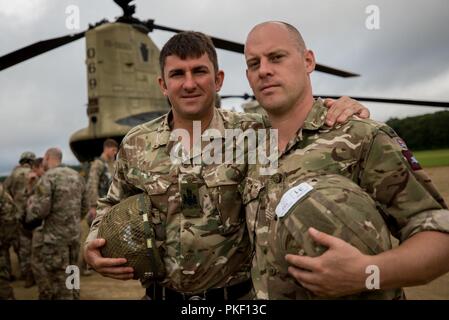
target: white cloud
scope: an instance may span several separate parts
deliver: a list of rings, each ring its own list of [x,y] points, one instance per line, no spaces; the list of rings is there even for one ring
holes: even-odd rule
[[[40,19],[44,15],[47,10],[47,0],[0,0],[0,19],[9,19],[17,23],[31,23]]]

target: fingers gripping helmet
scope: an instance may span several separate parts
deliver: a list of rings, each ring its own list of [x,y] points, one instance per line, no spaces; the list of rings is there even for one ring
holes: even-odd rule
[[[269,291],[275,296],[285,296],[286,292],[291,297],[313,299],[317,298],[304,287],[291,279],[288,274],[288,264],[284,257],[288,253],[315,257],[321,255],[328,249],[325,245],[315,242],[307,230],[311,227],[343,240],[367,255],[376,255],[391,248],[390,232],[383,218],[382,209],[363,189],[351,180],[339,175],[331,174],[312,175],[307,177],[292,178],[286,182],[289,188],[283,194],[275,210],[277,222],[267,235],[270,248],[267,259],[270,267],[277,272]],[[341,298],[348,299],[396,299],[402,297],[402,289],[385,290],[369,290],[355,295],[351,295]]]
[[[165,269],[158,246],[156,242],[156,234],[151,215],[151,199],[145,194],[139,194],[130,197],[113,206],[110,210],[103,218],[100,224],[98,234],[98,238],[104,238],[106,242],[101,251],[104,257],[115,258],[127,258],[126,266],[134,267],[134,278],[143,281],[163,278],[165,274]]]

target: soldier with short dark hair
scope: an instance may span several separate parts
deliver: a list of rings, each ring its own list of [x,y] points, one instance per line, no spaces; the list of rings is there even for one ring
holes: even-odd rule
[[[89,209],[88,218],[87,216],[89,227],[96,215],[96,208],[98,199],[106,196],[110,185],[112,181],[112,177],[114,173],[115,158],[118,150],[118,143],[113,139],[108,138],[104,141],[102,154],[92,162],[90,168],[88,176],[87,185],[88,195]]]

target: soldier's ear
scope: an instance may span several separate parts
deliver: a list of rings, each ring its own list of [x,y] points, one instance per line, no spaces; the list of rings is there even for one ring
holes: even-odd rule
[[[219,92],[223,84],[224,78],[224,72],[223,70],[219,70],[216,74],[215,79],[216,88],[216,92]]]
[[[160,76],[158,78],[158,83],[160,87],[161,92],[167,97],[168,95],[167,87],[164,79]]]
[[[304,56],[305,68],[308,74],[312,73],[314,71],[316,64],[315,56],[313,51],[311,50],[306,49],[304,52]]]

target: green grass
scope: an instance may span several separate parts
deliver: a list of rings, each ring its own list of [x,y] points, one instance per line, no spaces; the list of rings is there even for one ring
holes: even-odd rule
[[[419,162],[420,162],[421,166],[426,167],[449,166],[449,149],[437,149],[439,150],[417,151],[413,152],[414,155]]]

